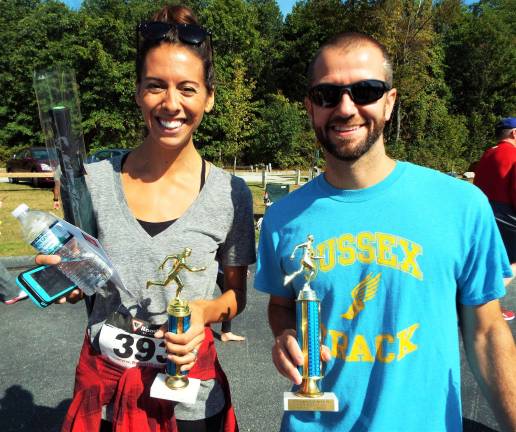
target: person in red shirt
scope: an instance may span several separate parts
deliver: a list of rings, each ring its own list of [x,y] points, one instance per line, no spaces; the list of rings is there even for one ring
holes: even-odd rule
[[[497,123],[495,127],[495,134],[498,142],[496,146],[487,149],[475,168],[474,184],[480,188],[487,196],[493,209],[495,216],[514,274],[516,274],[516,117],[507,117]],[[505,320],[514,320],[515,312],[502,309]],[[506,280],[506,285],[510,284],[512,277]]]

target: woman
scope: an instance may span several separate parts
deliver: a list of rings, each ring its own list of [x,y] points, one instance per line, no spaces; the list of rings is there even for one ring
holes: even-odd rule
[[[183,6],[165,7],[154,16],[153,21],[138,25],[137,76],[136,102],[141,110],[148,134],[142,144],[125,157],[88,165],[88,187],[91,193],[98,230],[98,237],[120,274],[125,286],[133,295],[109,285],[97,295],[89,318],[88,331],[77,369],[74,397],[62,430],[98,430],[102,418],[102,430],[131,431],[236,431],[236,421],[232,410],[227,381],[217,360],[210,324],[232,318],[245,307],[247,265],[255,261],[251,194],[245,183],[203,160],[193,145],[193,135],[204,116],[214,105],[213,64],[209,33],[199,25],[191,10]],[[149,397],[149,389],[157,373],[163,371],[164,356],[159,355],[160,339],[164,338],[168,358],[189,372],[190,377],[202,379],[196,404],[188,405]],[[166,280],[169,261],[163,272],[158,269],[167,255],[180,256],[188,247],[187,265],[200,271],[184,271],[179,275],[184,285],[180,298],[188,300],[192,311],[190,329],[180,336],[166,331],[166,307],[175,294],[178,285],[160,286],[146,282]],[[227,290],[218,299],[213,297],[219,260],[223,265]],[[39,257],[38,262],[55,263],[56,257]],[[82,294],[76,292],[60,302],[77,300]]]

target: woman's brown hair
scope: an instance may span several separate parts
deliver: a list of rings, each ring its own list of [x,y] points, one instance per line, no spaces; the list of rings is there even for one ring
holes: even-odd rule
[[[139,44],[136,57],[136,77],[137,83],[141,82],[143,68],[147,54],[153,48],[163,43],[177,44],[185,47],[193,52],[203,62],[205,85],[208,91],[212,92],[214,88],[214,68],[212,55],[211,38],[207,37],[204,41],[197,45],[183,42],[178,37],[177,30],[171,29],[164,38],[157,40],[149,40],[142,38],[138,33],[137,43]],[[174,24],[191,24],[200,26],[196,16],[192,10],[186,6],[178,5],[171,6],[167,5],[152,16],[152,21],[164,22]]]

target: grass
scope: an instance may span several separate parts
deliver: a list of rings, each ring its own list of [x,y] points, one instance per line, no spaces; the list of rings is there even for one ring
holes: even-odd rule
[[[15,256],[32,255],[36,253],[34,249],[26,243],[22,236],[19,222],[11,215],[11,211],[15,209],[19,204],[25,203],[31,208],[51,212],[59,217],[63,217],[62,209],[56,210],[53,209],[53,197],[52,188],[35,188],[27,184],[20,183],[16,184],[6,183],[0,183],[0,200],[3,204],[0,208],[0,256]],[[253,206],[255,214],[263,214],[265,209],[263,200],[264,190],[260,183],[248,183],[253,197]],[[291,190],[297,187],[292,185]]]
[[[53,194],[51,188],[35,188],[27,184],[22,184],[0,183],[0,200],[4,203],[0,208],[0,256],[16,256],[31,255],[35,254],[35,250],[25,242],[22,235],[19,223],[11,214],[11,211],[15,209],[20,203],[26,203],[30,208],[35,209],[52,212],[58,216],[63,217],[62,210],[53,210]],[[264,188],[259,184],[249,184],[253,197],[254,212],[262,215],[264,211],[263,194]]]
[[[20,203],[26,203],[30,208],[35,209],[52,212],[58,216],[63,217],[61,210],[53,210],[53,197],[52,188],[35,188],[27,184],[22,184],[0,183],[0,200],[3,204],[0,208],[0,256],[14,256],[31,255],[35,254],[35,250],[25,242],[22,236],[19,222],[11,215],[11,211],[15,209]]]
[[[260,185],[262,184],[254,184],[252,183],[248,185],[251,191],[253,198],[253,205],[254,213],[257,214],[263,214],[265,209],[264,200],[263,202],[264,192],[264,188]]]
[[[248,185],[250,189],[253,196],[253,208],[255,214],[263,214],[265,210],[265,207],[263,199],[264,197],[264,189],[261,184],[249,183]],[[300,187],[299,185],[291,184],[290,187],[290,192]]]

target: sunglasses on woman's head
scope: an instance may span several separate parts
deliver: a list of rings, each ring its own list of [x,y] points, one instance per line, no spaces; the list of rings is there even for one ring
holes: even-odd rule
[[[385,92],[391,89],[389,85],[383,81],[377,80],[364,80],[348,85],[324,84],[320,84],[313,87],[308,91],[308,97],[316,105],[326,108],[333,108],[337,106],[342,99],[344,92],[347,92],[354,103],[360,105],[366,105],[375,102],[381,98]]]
[[[173,23],[157,21],[152,21],[148,22],[142,22],[137,26],[137,30],[145,40],[154,41],[164,39],[170,31],[176,29],[178,38],[181,42],[193,45],[199,45],[205,41],[207,37],[211,37],[211,32],[196,24]]]

